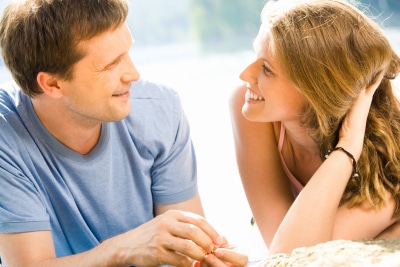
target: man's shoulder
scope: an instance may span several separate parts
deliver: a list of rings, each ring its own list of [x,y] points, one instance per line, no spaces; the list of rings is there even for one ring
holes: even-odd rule
[[[18,86],[13,82],[1,84],[0,85],[0,150],[5,153],[9,155],[15,155],[19,153],[18,150],[24,146],[22,141],[24,137],[30,136],[26,134],[24,124],[24,119],[27,119],[24,117],[23,106],[20,104],[25,102],[21,100],[24,96]]]
[[[142,79],[132,84],[131,93],[131,101],[132,101],[130,114],[123,120],[123,124],[127,125],[129,130],[137,140],[142,140],[146,147],[150,147],[152,143],[159,144],[161,140],[168,142],[170,142],[176,134],[176,132],[183,119],[183,109],[180,98],[177,92],[172,88],[159,83],[152,82]]]
[[[178,96],[177,92],[172,88],[160,83],[154,82],[148,80],[142,79],[141,79],[137,81],[133,83],[132,82],[131,91],[132,99],[161,99],[165,100],[170,98],[174,98]]]
[[[14,109],[19,104],[20,100],[20,90],[18,86],[13,82],[10,82],[6,83],[0,84],[0,115],[4,115]]]

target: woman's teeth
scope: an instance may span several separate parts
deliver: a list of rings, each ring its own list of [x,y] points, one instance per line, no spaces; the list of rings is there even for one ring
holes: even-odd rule
[[[263,97],[255,94],[250,91],[249,94],[249,99],[255,100],[257,101],[261,101],[265,100]]]

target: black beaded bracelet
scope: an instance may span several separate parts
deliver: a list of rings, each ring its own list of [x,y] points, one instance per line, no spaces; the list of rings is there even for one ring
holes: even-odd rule
[[[352,177],[354,178],[358,178],[359,176],[357,165],[357,162],[352,154],[346,150],[342,147],[337,147],[332,150],[333,151],[329,150],[328,149],[328,153],[325,155],[325,159],[326,157],[327,159],[331,152],[335,151],[339,151],[337,150],[344,152],[347,156],[351,158],[353,167]]]

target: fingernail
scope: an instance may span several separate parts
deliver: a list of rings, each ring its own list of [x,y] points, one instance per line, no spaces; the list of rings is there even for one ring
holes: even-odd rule
[[[200,267],[200,262],[198,261],[194,261],[192,265],[192,267]]]
[[[219,236],[216,241],[218,246],[223,245],[224,241],[224,239],[220,236]]]
[[[223,257],[223,253],[224,255],[223,250],[216,250],[214,253],[215,256],[218,257]]]

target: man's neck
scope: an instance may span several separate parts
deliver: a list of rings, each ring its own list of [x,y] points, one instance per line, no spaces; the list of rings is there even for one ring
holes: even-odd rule
[[[70,112],[66,111],[60,103],[47,98],[47,99],[36,98],[32,100],[33,109],[43,125],[56,139],[64,145],[82,155],[87,154],[95,147],[100,137],[101,131],[101,122],[95,122],[97,123],[77,119],[71,116]]]

